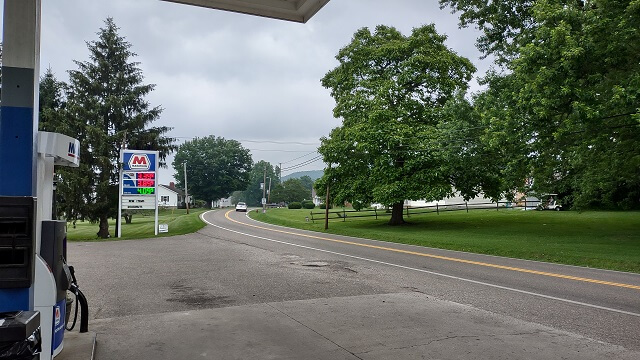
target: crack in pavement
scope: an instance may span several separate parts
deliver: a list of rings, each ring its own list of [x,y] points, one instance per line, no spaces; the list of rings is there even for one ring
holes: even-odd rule
[[[360,360],[364,360],[364,359],[360,357],[355,353],[349,350],[338,344],[332,340],[315,330],[281,310],[275,307],[272,304],[268,303],[264,303],[268,306],[292,320],[318,335],[327,341],[328,341],[333,344],[337,347],[341,349],[350,354],[356,358]]]
[[[432,339],[425,343],[416,344],[386,349],[384,350],[398,350],[409,349],[417,347],[428,346],[434,343],[450,340],[456,339],[467,338],[475,338],[479,340],[481,338],[487,338],[507,336],[512,336],[533,335],[537,334],[548,333],[545,331],[540,331],[524,332],[509,334],[497,334],[475,335],[460,335],[448,336],[440,338]],[[362,355],[370,353],[379,350],[368,350],[370,351],[360,352],[356,354]]]

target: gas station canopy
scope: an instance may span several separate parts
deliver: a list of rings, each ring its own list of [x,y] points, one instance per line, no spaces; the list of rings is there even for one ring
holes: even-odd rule
[[[297,22],[305,23],[330,0],[162,0],[165,1],[179,3],[235,12],[272,18]]]

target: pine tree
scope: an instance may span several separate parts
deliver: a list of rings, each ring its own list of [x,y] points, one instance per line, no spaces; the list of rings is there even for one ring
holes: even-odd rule
[[[63,111],[65,107],[64,90],[66,85],[64,82],[57,80],[51,68],[48,68],[44,76],[40,79],[39,90],[39,130],[53,132],[63,132],[65,124]]]
[[[165,157],[176,148],[173,144],[175,139],[164,136],[171,128],[165,127],[148,127],[152,122],[158,119],[162,111],[160,106],[152,107],[145,98],[155,87],[151,84],[143,84],[143,75],[138,62],[131,62],[131,58],[137,55],[131,51],[131,44],[118,34],[119,29],[111,18],[106,18],[104,27],[98,32],[98,40],[87,42],[90,61],[74,61],[79,69],[69,71],[69,85],[67,93],[66,116],[70,123],[69,129],[65,133],[79,139],[81,143],[81,164],[80,169],[61,170],[63,186],[62,190],[68,199],[77,199],[80,192],[83,199],[75,216],[80,216],[94,222],[99,222],[98,237],[109,238],[108,218],[116,216],[117,211],[118,171],[119,150],[123,145],[131,149],[156,150],[160,152],[160,166],[166,166]]]

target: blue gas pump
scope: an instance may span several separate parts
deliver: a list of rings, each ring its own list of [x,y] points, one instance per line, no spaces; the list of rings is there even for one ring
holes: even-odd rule
[[[53,208],[54,184],[54,166],[79,167],[79,141],[66,135],[48,132],[38,132],[38,156],[37,160],[38,172],[38,217],[41,221],[37,223],[41,235],[36,244],[37,254],[35,268],[34,295],[34,309],[41,312],[42,350],[40,359],[51,359],[62,351],[66,320],[66,293],[72,281],[71,275],[66,263],[66,222],[54,220]]]

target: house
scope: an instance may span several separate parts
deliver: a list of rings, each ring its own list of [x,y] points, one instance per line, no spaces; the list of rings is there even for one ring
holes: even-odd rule
[[[491,199],[485,197],[483,193],[481,193],[476,197],[467,201],[456,191],[454,196],[435,201],[417,200],[405,200],[404,205],[413,208],[417,207],[442,206],[460,206],[464,205],[470,207],[482,208],[496,205]],[[373,207],[379,209],[386,208],[383,204],[376,203],[371,205]],[[507,199],[503,198],[498,201],[504,206],[506,206]]]
[[[180,189],[176,188],[174,182],[170,182],[170,185],[158,184],[158,206],[168,208],[179,208],[184,207],[184,192]]]
[[[324,203],[325,199],[326,198],[321,198],[317,193],[315,189],[316,188],[312,188],[312,199],[313,203],[317,206]]]
[[[218,200],[214,201],[212,201],[212,208],[218,208],[229,207],[233,206],[231,197],[227,198],[222,198]]]

